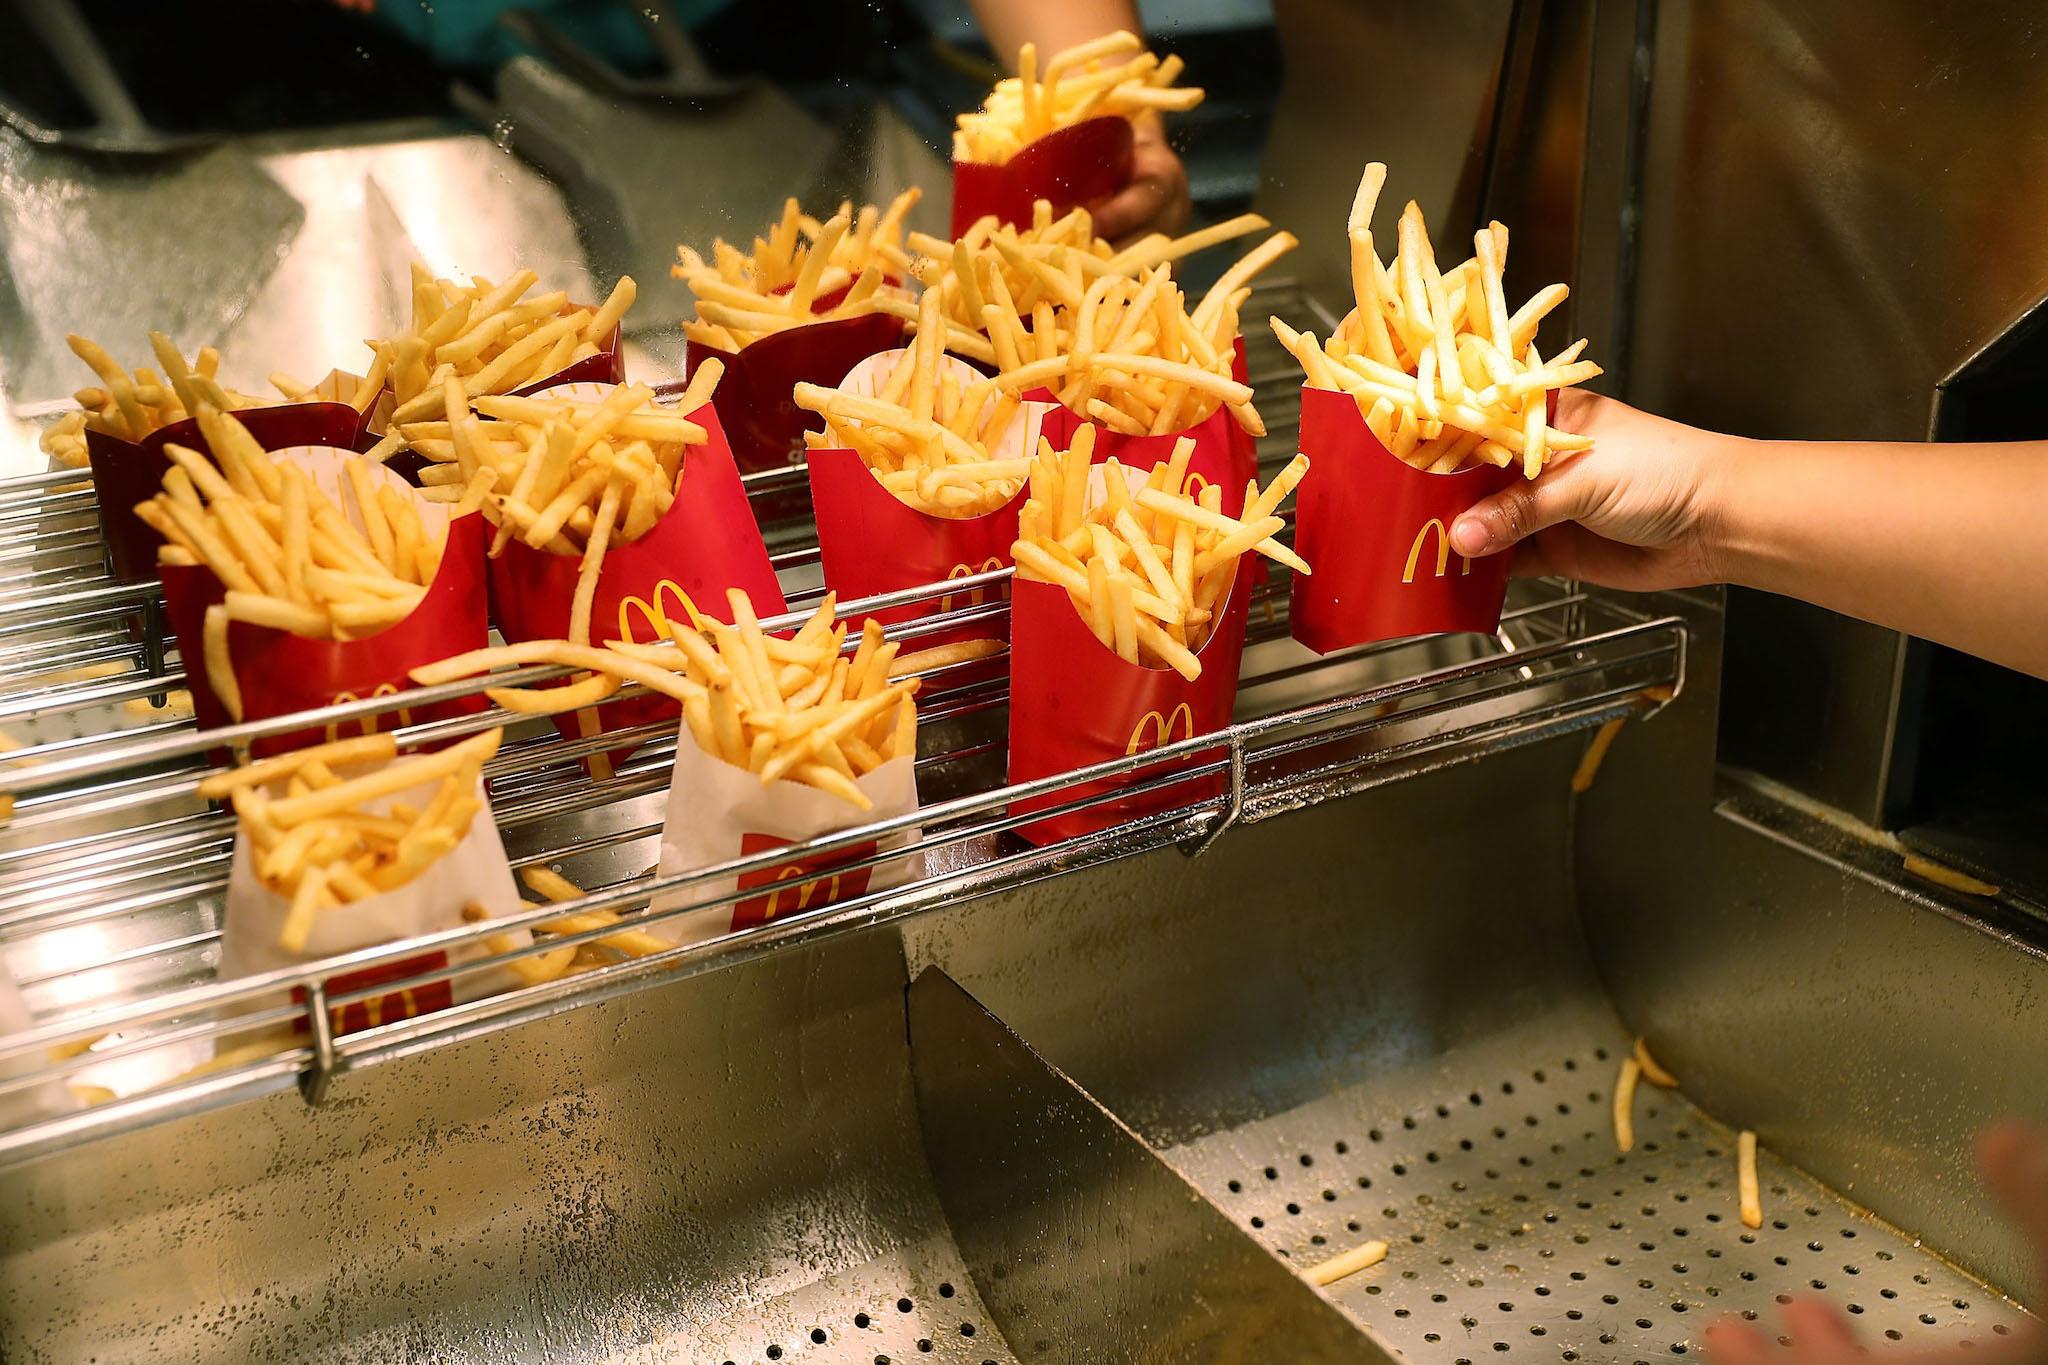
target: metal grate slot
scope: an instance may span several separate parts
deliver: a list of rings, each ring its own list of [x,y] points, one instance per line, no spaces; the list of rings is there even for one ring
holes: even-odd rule
[[[1698,1355],[1709,1324],[1733,1314],[1776,1329],[1775,1309],[1795,1296],[1819,1296],[1843,1310],[1869,1343],[1989,1344],[2027,1321],[2021,1307],[1764,1149],[1758,1166],[1765,1223],[1753,1232],[1739,1221],[1734,1134],[1675,1093],[1643,1086],[1635,1105],[1636,1148],[1619,1155],[1611,1126],[1611,1089],[1624,1041],[1523,1034],[1450,1052],[1429,1067],[1191,1143],[1166,1154],[1251,1233],[1303,1269],[1371,1238],[1388,1242],[1381,1264],[1330,1286],[1328,1292],[1410,1359],[1472,1365],[1495,1358],[1640,1363]]]

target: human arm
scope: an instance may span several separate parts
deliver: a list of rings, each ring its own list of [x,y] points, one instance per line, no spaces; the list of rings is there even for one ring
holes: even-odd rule
[[[1149,231],[1175,232],[1186,224],[1192,208],[1185,168],[1166,140],[1163,120],[1151,111],[1134,120],[1132,179],[1119,193],[1089,207],[1099,236],[1116,242]],[[1042,61],[1056,52],[1119,30],[1143,33],[1137,6],[1132,0],[1065,0],[1054,5],[1038,0],[973,0],[973,7],[987,41],[1005,64],[1013,68],[1020,48],[1027,42],[1035,45]]]
[[[1697,430],[1588,393],[1560,397],[1558,426],[1594,436],[1594,448],[1474,506],[1451,528],[1454,548],[1474,557],[1517,547],[1517,572],[1562,575],[1626,589],[1649,590],[1723,581],[1786,595],[1939,642],[2040,677],[2048,674],[2048,538],[2034,529],[2048,511],[2048,442],[1984,444],[1754,441]]]

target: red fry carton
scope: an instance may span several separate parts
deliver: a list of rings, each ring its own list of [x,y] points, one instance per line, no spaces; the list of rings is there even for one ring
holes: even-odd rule
[[[796,383],[836,386],[856,364],[874,354],[898,346],[904,325],[892,315],[871,314],[794,327],[761,338],[734,355],[692,340],[687,345],[686,370],[691,376],[707,358],[721,359],[726,369],[713,395],[723,419],[729,422],[730,452],[739,469],[750,472],[787,467],[802,455],[804,431],[822,429],[822,418],[795,406],[792,395]]]
[[[1203,669],[1192,683],[1172,669],[1132,665],[1102,645],[1081,617],[1064,587],[1028,579],[1013,582],[1008,782],[1015,784],[1058,774],[1225,728],[1231,722],[1242,654],[1252,576],[1243,560],[1211,636],[1196,653]],[[1155,811],[1215,798],[1224,790],[1224,778],[1214,774],[1025,825],[1018,832],[1033,843],[1043,844],[1096,831]],[[1221,749],[1013,804],[1012,813],[1026,813],[1153,778],[1222,754]]]
[[[1243,510],[1245,484],[1257,474],[1255,439],[1242,429],[1227,408],[1221,405],[1204,420],[1174,433],[1138,436],[1117,432],[1056,403],[1044,416],[1040,432],[1059,449],[1068,448],[1076,431],[1083,425],[1096,426],[1093,462],[1099,464],[1116,457],[1125,467],[1148,471],[1169,459],[1179,439],[1192,435],[1197,443],[1189,464],[1191,489],[1198,493],[1207,482],[1221,485],[1223,513],[1234,516]],[[1232,375],[1243,383],[1247,374],[1243,339],[1236,339]]]
[[[1099,116],[1042,135],[1001,165],[954,161],[951,235],[957,240],[980,218],[993,214],[1004,224],[1021,228],[1031,224],[1035,200],[1049,200],[1057,217],[1073,207],[1090,205],[1113,196],[1129,183],[1132,172],[1134,135],[1131,121],[1121,116]]]
[[[436,575],[415,611],[380,632],[345,641],[307,638],[241,621],[229,625],[229,655],[247,720],[259,720],[349,701],[395,694],[411,687],[410,669],[488,644],[484,560],[487,530],[480,515],[472,514],[448,524],[446,542]],[[159,566],[169,623],[178,641],[199,725],[208,729],[232,723],[206,676],[202,635],[205,611],[225,598],[225,585],[205,566]],[[404,708],[351,723],[347,733],[368,733],[480,710],[489,703],[479,694],[417,710]],[[279,453],[307,468],[339,506],[352,509],[352,499],[339,496],[338,470],[349,451],[303,448]],[[252,747],[258,757],[346,736],[332,727],[263,738]],[[430,528],[447,515],[446,505],[420,502],[421,517]],[[372,469],[372,477],[407,486],[387,471]]]
[[[1469,561],[1450,547],[1449,528],[1459,514],[1522,477],[1520,470],[1481,463],[1442,476],[1418,469],[1392,454],[1371,432],[1350,394],[1304,386],[1299,438],[1311,466],[1296,491],[1296,551],[1314,567],[1313,576],[1294,578],[1290,606],[1293,637],[1319,653],[1392,638],[1461,631],[1492,633],[1499,625],[1512,556],[1502,554]]]
[[[685,415],[708,431],[705,443],[687,447],[671,510],[638,540],[609,548],[604,556],[591,611],[591,643],[620,639],[647,643],[667,635],[669,621],[688,621],[697,613],[730,621],[725,591],[736,586],[747,593],[759,617],[783,614],[785,601],[712,403]],[[507,642],[567,638],[581,558],[532,548],[514,537],[498,558],[488,560],[491,595],[499,628]],[[559,731],[570,738],[619,730],[680,714],[672,699],[648,695],[554,718]],[[630,746],[611,752],[614,765],[633,751]]]
[[[92,476],[113,577],[120,582],[146,581],[155,575],[158,537],[132,510],[159,492],[171,464],[163,447],[177,444],[208,455],[212,454],[196,420],[188,418],[157,429],[139,442],[131,442],[88,428],[86,434]],[[344,401],[321,401],[237,410],[234,415],[267,452],[300,446],[361,448],[366,417]],[[332,375],[320,388],[339,387]]]
[[[846,600],[959,578],[1008,566],[1028,485],[1022,485],[1008,503],[984,515],[962,518],[935,516],[905,502],[888,490],[856,452],[844,449],[812,449],[808,455],[810,484],[826,586]],[[993,458],[1024,458],[1034,447],[1043,404],[1021,404],[1016,419],[990,451]],[[889,625],[980,604],[988,589],[977,590],[875,613],[877,621]],[[903,352],[892,350],[867,358],[838,385],[844,391],[870,396],[880,388]],[[1003,621],[987,621],[920,638],[908,648],[923,649],[968,638],[1001,638],[1007,633]],[[964,384],[979,375],[963,361],[944,357]]]

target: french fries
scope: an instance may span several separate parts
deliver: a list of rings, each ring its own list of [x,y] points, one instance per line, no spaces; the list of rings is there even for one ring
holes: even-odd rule
[[[835,794],[863,811],[873,805],[855,782],[897,756],[915,756],[917,678],[890,679],[898,648],[870,618],[851,656],[845,655],[846,627],[834,624],[834,598],[829,595],[791,640],[765,635],[746,593],[732,588],[727,599],[737,625],[705,618],[692,626],[676,625],[671,643],[652,645],[610,640],[603,649],[546,640],[480,650],[413,670],[413,680],[427,686],[506,667],[549,661],[642,684],[680,701],[690,735],[705,753],[759,775],[764,785],[782,778]],[[582,704],[559,688],[534,689],[535,710],[571,710]]]
[[[1031,462],[1020,453],[1004,458],[995,453],[1007,432],[1024,417],[1019,398],[946,356],[936,320],[940,296],[928,290],[922,299],[926,321],[873,395],[800,383],[793,388],[796,406],[826,416],[825,430],[805,433],[810,447],[855,450],[885,488],[907,504],[935,517],[958,518],[980,516],[1008,503],[1023,485]]]
[[[719,380],[723,366],[715,360],[703,365],[675,409],[656,404],[652,389],[634,384],[615,387],[597,402],[564,397],[479,396],[472,402],[453,378],[445,380],[445,417],[437,421],[399,424],[396,430],[409,446],[433,463],[420,473],[428,497],[480,508],[497,530],[489,553],[499,557],[515,536],[533,549],[578,557],[581,561],[571,620],[571,639],[587,645],[589,615],[606,549],[642,538],[671,508],[688,447],[705,442],[707,430],[680,414],[696,410]]]
[[[475,275],[468,285],[435,277],[416,261],[412,268],[412,311],[407,331],[369,343],[375,355],[357,393],[371,401],[387,386],[396,400],[391,423],[417,422],[445,415],[450,379],[466,398],[504,394],[539,381],[603,350],[638,293],[633,278],[622,275],[604,303],[595,309],[573,307],[562,290],[525,297],[538,281],[533,270],[520,270],[500,283]],[[384,459],[401,447],[395,435],[371,453]]]
[[[1106,274],[1130,277],[1270,226],[1262,215],[1245,214],[1177,238],[1152,233],[1121,251],[1095,235],[1091,214],[1079,206],[1056,218],[1050,201],[1036,200],[1031,224],[1014,228],[991,215],[978,220],[954,243],[914,232],[908,242],[918,255],[911,272],[928,287],[940,291],[943,315],[950,326],[966,333],[993,332],[987,310],[994,306],[1021,320],[1031,318],[1039,300],[1078,299],[1089,281]]]
[[[698,317],[682,324],[687,337],[722,351],[736,352],[760,337],[795,326],[862,315],[875,311],[874,300],[891,282],[909,278],[912,261],[903,247],[904,219],[923,194],[915,187],[903,191],[884,209],[869,204],[856,211],[849,201],[823,223],[803,213],[796,198],[787,198],[781,218],[744,253],[721,239],[714,240],[710,262],[688,245],[679,245],[671,276],[686,281],[696,298]],[[818,302],[843,293],[844,297],[823,308]]]
[[[136,515],[164,538],[159,558],[205,564],[227,588],[225,603],[209,610],[205,631],[207,674],[230,714],[240,719],[239,697],[225,653],[228,621],[241,620],[312,638],[347,640],[385,629],[417,608],[438,571],[445,544],[445,525],[422,517],[414,496],[373,475],[362,457],[344,463],[347,491],[332,499],[302,468],[272,459],[234,417],[203,402],[195,414],[214,459],[174,444],[164,447],[172,463],[160,494],[136,506]]]
[[[1175,86],[1184,65],[1178,57],[1160,58],[1145,49],[1141,38],[1127,31],[1120,31],[1054,53],[1040,66],[1035,45],[1027,43],[1020,50],[1016,76],[997,81],[980,110],[959,115],[953,142],[954,160],[999,165],[1044,134],[1097,116],[1135,117],[1148,112],[1187,111],[1202,102],[1202,88]]]
[[[1757,1136],[1754,1131],[1744,1130],[1738,1134],[1738,1198],[1740,1219],[1744,1226],[1752,1230],[1761,1228],[1763,1221],[1757,1167]]]
[[[1117,432],[1134,435],[1169,434],[1203,422],[1223,404],[1240,427],[1256,437],[1266,428],[1252,401],[1252,390],[1232,376],[1239,309],[1249,294],[1248,280],[1298,243],[1292,235],[1281,231],[1238,260],[1190,311],[1166,264],[1154,265],[1131,276],[1105,272],[1086,279],[1075,256],[1064,275],[1046,266],[1033,272],[1052,297],[1033,301],[1029,329],[1013,295],[990,279],[995,301],[982,308],[988,338],[983,346],[997,370],[997,385],[1005,392],[1022,394],[1043,386],[1070,409]],[[970,259],[956,276],[964,291],[973,269]],[[964,355],[973,348],[955,345]]]
[[[1308,470],[1308,459],[1299,455],[1262,490],[1253,481],[1246,489],[1244,515],[1234,518],[1221,513],[1221,488],[1211,484],[1194,497],[1187,490],[1187,466],[1194,448],[1193,437],[1181,438],[1168,462],[1156,466],[1139,485],[1114,458],[1103,465],[1104,497],[1093,506],[1086,505],[1094,429],[1082,426],[1068,452],[1057,452],[1043,439],[1031,470],[1031,494],[1020,514],[1020,538],[1011,548],[1019,577],[1065,586],[1076,609],[1102,644],[1133,665],[1173,668],[1190,681],[1200,676],[1199,650],[1210,636],[1244,554],[1253,550],[1306,574],[1310,567],[1274,538],[1285,524],[1275,510]]]
[[[1451,473],[1474,461],[1517,467],[1533,479],[1552,457],[1589,448],[1591,440],[1547,425],[1548,394],[1602,374],[1599,365],[1578,359],[1586,344],[1583,339],[1546,359],[1534,344],[1540,323],[1569,293],[1562,283],[1548,286],[1511,314],[1507,309],[1501,282],[1508,244],[1507,228],[1495,221],[1475,234],[1475,256],[1447,272],[1439,270],[1419,205],[1409,201],[1400,222],[1397,252],[1391,269],[1380,259],[1369,227],[1386,168],[1371,162],[1361,181],[1348,222],[1355,307],[1324,342],[1271,318],[1274,332],[1302,366],[1309,386],[1351,393],[1374,436],[1396,456],[1429,473]]]
[[[126,369],[97,343],[75,334],[66,337],[71,350],[93,371],[101,383],[74,391],[79,410],[64,415],[41,433],[40,449],[63,464],[78,467],[88,463],[85,433],[89,428],[128,442],[138,442],[155,430],[192,416],[202,403],[224,411],[271,405],[275,400],[228,390],[215,379],[221,356],[213,346],[202,347],[189,363],[164,333],[153,330],[147,335],[162,372],[150,368]]]
[[[388,736],[372,746],[354,740],[305,748],[221,776],[214,789],[230,795],[257,880],[290,903],[278,944],[289,952],[303,952],[319,914],[404,887],[461,842],[480,808],[480,772],[500,746],[503,730],[491,729],[438,752],[398,758]],[[432,797],[416,809],[393,798],[414,788],[430,788]]]

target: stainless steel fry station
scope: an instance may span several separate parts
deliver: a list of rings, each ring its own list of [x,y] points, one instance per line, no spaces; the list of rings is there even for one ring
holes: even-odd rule
[[[1833,1303],[1875,1348],[1997,1348],[2039,1327],[2027,1248],[1974,1176],[1971,1143],[1988,1122],[2048,1118],[2048,805],[2039,780],[2048,685],[1789,600],[1719,587],[1636,595],[1553,578],[1513,580],[1495,631],[1400,636],[1315,654],[1290,633],[1293,569],[1256,560],[1233,711],[1211,732],[1162,708],[1151,733],[1076,771],[1014,776],[1009,651],[935,664],[918,675],[913,805],[667,872],[678,746],[694,744],[676,711],[600,731],[492,704],[576,671],[553,660],[200,728],[166,582],[113,570],[94,478],[37,446],[87,377],[67,333],[138,355],[147,330],[218,349],[223,383],[366,368],[361,342],[404,327],[420,278],[514,275],[597,307],[622,273],[641,280],[612,378],[683,395],[692,290],[667,271],[677,248],[767,235],[791,195],[818,217],[922,187],[905,229],[946,239],[951,124],[1000,74],[964,5],[754,7],[636,4],[621,36],[562,6],[504,11],[454,51],[462,4],[420,21],[323,4],[229,6],[278,51],[188,92],[198,7],[20,0],[0,33],[0,127],[0,792],[0,1361],[1205,1362],[1647,1362],[1699,1355],[1717,1318],[1771,1323],[1790,1295]],[[1508,307],[1552,280],[1571,285],[1544,344],[1587,337],[1600,391],[1681,420],[1752,436],[1941,439],[2048,437],[2039,405],[2048,159],[2048,33],[2030,4],[1156,2],[1145,40],[1209,95],[1172,128],[1201,224],[1253,212],[1300,239],[1238,306],[1262,487],[1301,451],[1302,372],[1266,321],[1335,338],[1352,304],[1344,215],[1365,162],[1389,166],[1386,224],[1413,197],[1448,250],[1493,219],[1513,232]],[[411,752],[502,726],[485,805],[512,873],[557,872],[577,895],[235,975],[222,963],[239,814],[201,779],[298,742],[391,732]],[[1007,558],[883,593],[837,592],[850,649],[873,613],[906,658],[966,636],[1015,640]],[[831,578],[801,462],[738,473],[788,612],[759,612],[781,665]],[[710,905],[740,927],[613,952],[621,926],[660,936]],[[1227,263],[1183,262],[1190,307]],[[1756,1217],[1745,1219],[1742,1150],[1754,1141]]]

